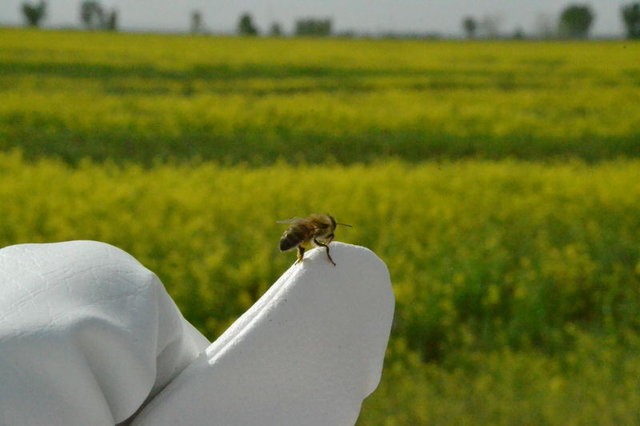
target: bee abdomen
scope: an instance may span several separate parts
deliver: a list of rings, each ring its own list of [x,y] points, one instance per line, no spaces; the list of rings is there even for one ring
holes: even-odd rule
[[[305,232],[300,230],[292,229],[285,232],[280,241],[280,251],[286,251],[293,248],[305,240]]]

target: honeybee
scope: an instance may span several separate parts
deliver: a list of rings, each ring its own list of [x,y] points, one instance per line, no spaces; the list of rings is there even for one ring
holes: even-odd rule
[[[281,237],[279,247],[282,252],[287,251],[297,247],[297,259],[296,263],[302,261],[306,249],[313,245],[324,247],[329,261],[336,267],[336,264],[331,257],[328,244],[334,239],[334,232],[337,225],[341,225],[351,227],[351,225],[337,223],[331,215],[325,214],[313,214],[305,218],[295,218],[283,221],[278,221],[278,223],[286,223],[291,224]]]

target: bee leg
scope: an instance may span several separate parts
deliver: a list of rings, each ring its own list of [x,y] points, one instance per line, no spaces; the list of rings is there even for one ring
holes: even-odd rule
[[[336,265],[336,264],[331,257],[329,251],[329,246],[326,244],[321,242],[316,239],[313,240],[316,245],[323,247],[326,249],[326,253],[329,260],[335,267]]]
[[[297,259],[296,263],[301,262],[303,259],[305,248],[300,245],[296,248],[298,249],[297,254]]]

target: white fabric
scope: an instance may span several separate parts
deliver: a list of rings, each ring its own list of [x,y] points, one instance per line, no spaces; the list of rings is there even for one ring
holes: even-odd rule
[[[132,416],[143,402],[197,357],[209,342],[184,319],[156,276],[125,252],[107,244],[86,241],[64,243],[16,245],[0,250],[0,425],[49,426],[112,426]]]
[[[386,266],[377,256],[365,248],[332,242],[331,254],[338,266],[330,265],[323,248],[308,251],[303,262],[293,265],[265,294],[218,339],[204,350],[208,342],[184,320],[156,277],[126,253],[105,244],[92,242],[72,242],[56,244],[14,246],[0,250],[0,425],[112,425],[130,417],[150,395],[161,389],[132,420],[133,426],[195,425],[354,425],[363,399],[378,386],[395,303]]]
[[[394,300],[386,267],[372,252],[364,248],[338,243],[331,243],[331,254],[338,266],[330,265],[323,248],[306,252],[303,262],[290,268],[249,311],[242,316],[193,363],[166,387],[136,419],[133,424],[139,426],[190,425],[351,425],[355,423],[363,399],[374,390],[378,383],[394,310]]]

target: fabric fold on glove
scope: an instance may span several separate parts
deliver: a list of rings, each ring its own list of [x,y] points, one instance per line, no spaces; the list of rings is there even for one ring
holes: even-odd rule
[[[0,249],[0,425],[61,426],[111,426],[124,421],[135,413],[145,401],[156,393],[197,357],[210,342],[185,320],[157,277],[126,252],[107,244],[90,241],[74,241],[61,243],[16,245]]]
[[[306,253],[303,261],[294,265],[242,316],[199,357],[166,387],[132,422],[136,426],[265,425],[303,425],[334,426],[352,425],[357,421],[363,399],[378,386],[394,312],[394,300],[387,268],[375,254],[366,248],[334,242],[330,247],[335,268],[329,261],[323,248],[317,248]]]

